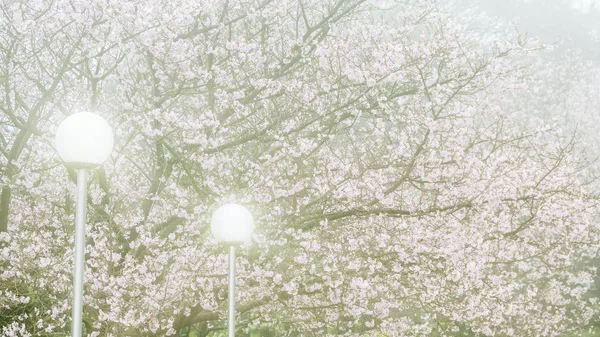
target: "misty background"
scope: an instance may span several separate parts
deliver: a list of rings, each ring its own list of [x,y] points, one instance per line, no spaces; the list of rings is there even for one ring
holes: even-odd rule
[[[525,60],[524,64],[532,69],[535,76],[530,79],[534,96],[521,95],[516,99],[529,106],[527,119],[534,125],[555,121],[562,128],[566,137],[575,134],[592,160],[600,155],[599,145],[600,136],[596,130],[600,122],[600,1],[596,0],[457,0],[457,11],[462,12],[467,16],[474,13],[483,19],[472,25],[477,26],[491,24],[502,26],[507,31],[513,30],[517,33],[536,40],[547,49],[535,55],[534,60]],[[489,27],[490,32],[498,27]]]

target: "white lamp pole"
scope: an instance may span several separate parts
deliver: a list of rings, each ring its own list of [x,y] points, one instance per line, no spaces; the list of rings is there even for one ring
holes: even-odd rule
[[[243,206],[236,204],[225,204],[218,208],[213,215],[211,221],[211,230],[217,241],[223,242],[229,246],[229,275],[228,322],[228,337],[235,337],[235,246],[247,241],[251,238],[255,225],[251,213]]]
[[[101,165],[109,156],[112,150],[114,141],[112,129],[104,119],[96,114],[88,112],[83,112],[70,115],[60,125],[56,133],[55,142],[58,153],[67,166],[78,169],[77,182],[77,197],[75,239],[75,258],[73,280],[72,329],[72,337],[81,337],[82,323],[83,287],[85,252],[85,234],[87,186],[87,173],[88,169]]]

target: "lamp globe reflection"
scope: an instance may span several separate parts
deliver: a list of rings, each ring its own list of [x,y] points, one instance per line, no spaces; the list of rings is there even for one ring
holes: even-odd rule
[[[88,112],[73,113],[60,124],[55,137],[55,145],[60,156],[66,164],[76,168],[91,168],[102,164],[109,156],[113,148],[114,138],[112,130],[108,123],[100,116],[94,113]]]
[[[255,227],[252,215],[247,208],[241,205],[231,203],[220,206],[213,214],[211,221],[211,230],[214,237],[219,241],[228,244],[240,244],[244,242],[249,241],[253,233]]]

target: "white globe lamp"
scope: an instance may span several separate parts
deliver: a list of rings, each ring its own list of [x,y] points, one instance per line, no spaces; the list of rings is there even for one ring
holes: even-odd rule
[[[67,165],[78,168],[91,168],[102,164],[109,156],[112,150],[114,142],[114,138],[112,130],[108,123],[100,116],[94,113],[88,112],[81,112],[73,114],[68,117],[60,124],[55,137],[55,145],[60,156]]]
[[[219,242],[223,242],[227,244],[240,244],[250,240],[255,227],[252,215],[247,208],[241,205],[231,203],[220,206],[213,214],[211,221],[211,230],[213,235]]]
[[[67,166],[78,169],[77,176],[77,196],[74,263],[73,283],[72,324],[71,337],[82,337],[83,286],[85,257],[85,229],[87,198],[87,173],[88,169],[101,165],[109,156],[113,148],[114,138],[112,130],[108,123],[99,115],[89,112],[82,112],[69,115],[59,126],[55,138],[55,146],[60,156]]]
[[[250,240],[254,230],[255,225],[251,214],[248,209],[241,205],[235,204],[224,204],[217,209],[213,214],[211,221],[211,231],[217,241],[226,243],[229,247],[229,273],[228,296],[228,337],[235,337],[235,246]]]

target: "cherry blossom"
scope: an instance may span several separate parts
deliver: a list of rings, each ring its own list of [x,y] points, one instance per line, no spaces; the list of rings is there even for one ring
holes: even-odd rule
[[[594,120],[597,110],[597,68],[573,82],[578,89],[558,95],[559,87],[550,89],[543,82],[580,66],[582,61],[570,55],[562,69],[549,69],[546,54],[552,49],[481,14],[457,11],[450,4],[431,1],[333,1],[299,0],[235,2],[225,1],[14,1],[0,4],[0,173],[0,336],[52,336],[69,332],[76,172],[62,164],[51,141],[62,119],[77,110],[92,110],[110,121],[116,136],[115,149],[107,163],[91,172],[89,184],[84,320],[87,336],[180,336],[195,328],[196,336],[212,336],[225,329],[227,289],[226,252],[209,233],[211,212],[226,201],[248,206],[258,224],[252,242],[241,247],[238,263],[238,332],[266,327],[279,336],[558,336],[578,332],[598,316],[597,295],[592,294],[599,237],[595,167],[581,136],[562,120],[546,121],[551,109],[557,117],[575,110],[582,121]]]

